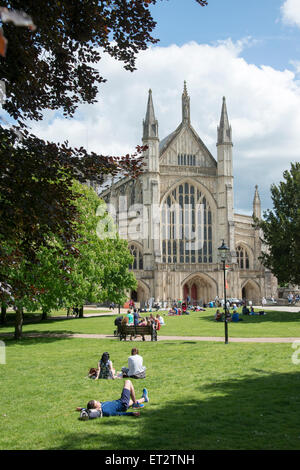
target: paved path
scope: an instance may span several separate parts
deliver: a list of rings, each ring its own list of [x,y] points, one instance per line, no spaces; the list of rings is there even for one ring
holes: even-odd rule
[[[23,333],[22,337],[26,337],[63,338],[76,338],[99,339],[114,339],[119,342],[119,339],[112,335],[96,334],[89,334],[45,333]],[[300,337],[285,337],[281,338],[277,337],[251,338],[241,338],[229,337],[229,342],[244,343],[292,343],[296,341],[300,341]],[[167,336],[159,335],[158,338],[159,341],[163,340],[170,341],[174,340],[179,341],[203,341],[224,342],[224,337],[188,336]],[[13,333],[0,333],[0,336],[7,336],[5,337],[13,336]],[[142,341],[139,337],[138,339],[134,339],[131,341]]]
[[[118,339],[112,335],[94,334],[83,334],[49,333],[27,333],[23,332],[23,337],[46,337],[69,338],[80,338],[103,339]],[[300,341],[300,337],[272,337],[250,338],[241,338],[229,337],[229,342],[246,343],[292,343],[296,341]],[[158,334],[158,340],[163,340],[170,341],[174,340],[179,341],[205,341],[224,342],[224,337],[202,336],[166,336]],[[90,313],[84,312],[84,317],[115,315],[119,312],[115,311],[108,311],[104,308],[86,307],[85,310],[96,310],[100,313]],[[277,307],[269,306],[263,308],[266,310],[277,310],[291,312],[299,312],[299,307],[293,306]],[[58,317],[50,317],[53,319],[71,319],[75,317],[60,316]],[[5,337],[13,336],[14,333],[0,333],[0,336]],[[127,309],[121,309],[121,313],[126,313]],[[132,341],[141,341],[139,338]],[[261,308],[260,305],[254,308]]]

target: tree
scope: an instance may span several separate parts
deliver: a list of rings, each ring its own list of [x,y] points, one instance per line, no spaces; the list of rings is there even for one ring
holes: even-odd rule
[[[14,285],[26,286],[26,290],[22,288],[18,291],[18,296],[14,301],[16,308],[15,339],[19,339],[22,334],[22,313],[24,308],[31,311],[36,311],[42,308],[44,320],[52,309],[65,308],[73,306],[82,307],[87,301],[99,303],[109,299],[116,302],[123,302],[126,297],[126,290],[136,288],[136,281],[133,274],[129,272],[128,266],[132,261],[132,256],[128,249],[127,242],[116,237],[99,239],[96,229],[99,223],[97,212],[98,206],[105,206],[94,190],[75,181],[71,190],[76,194],[75,204],[80,216],[76,224],[76,240],[70,250],[66,250],[62,241],[56,234],[46,246],[41,246],[36,256],[36,264],[30,264],[23,259],[8,275],[9,282]],[[102,222],[105,227],[110,216],[103,211]]]
[[[14,23],[3,20],[3,34],[8,42],[5,57],[0,57],[0,80],[5,85],[6,97],[3,107],[16,124],[9,128],[0,126],[0,204],[0,296],[3,301],[32,294],[26,288],[26,283],[8,286],[5,275],[18,262],[36,263],[37,251],[56,235],[62,239],[66,249],[71,249],[75,238],[74,228],[78,215],[70,189],[74,177],[83,182],[90,180],[101,183],[105,175],[121,172],[136,177],[142,170],[141,154],[144,148],[138,147],[136,155],[116,157],[88,154],[84,148],[72,149],[67,143],[57,144],[47,142],[30,135],[26,127],[26,120],[41,120],[45,109],[62,111],[65,117],[72,117],[79,103],[95,103],[99,87],[105,80],[92,65],[98,63],[103,53],[108,53],[117,60],[123,61],[125,68],[130,71],[135,70],[135,59],[138,52],[157,42],[151,35],[155,25],[148,6],[157,4],[157,0],[64,0],[60,1],[46,0],[1,0],[1,7],[23,11],[32,18],[37,29],[33,31],[25,27],[16,27]],[[2,248],[6,240],[11,240],[9,252]],[[202,6],[208,3],[203,0],[195,0]]]
[[[99,84],[105,81],[92,65],[99,62],[103,53],[107,53],[116,59],[123,62],[126,69],[130,71],[135,70],[135,59],[138,51],[146,49],[149,45],[159,41],[151,36],[156,24],[149,10],[149,6],[157,4],[157,0],[64,0],[60,1],[46,0],[1,0],[1,6],[23,11],[31,17],[37,28],[34,32],[26,28],[17,28],[10,22],[3,25],[4,34],[8,42],[6,58],[1,60],[1,80],[5,81],[7,97],[4,108],[15,120],[33,119],[37,120],[42,119],[42,110],[47,109],[62,109],[65,116],[72,116],[79,103],[95,103]],[[208,3],[204,0],[195,0],[202,6]]]
[[[271,194],[273,205],[273,210],[264,211],[263,220],[260,221],[256,219],[256,226],[261,228],[263,234],[262,241],[266,244],[266,249],[263,253],[261,258],[262,262],[277,278],[280,283],[290,283],[296,285],[300,285],[300,268],[299,264],[300,254],[300,162],[291,163],[290,171],[286,170],[283,174],[284,180],[277,185],[273,184],[271,187]]]

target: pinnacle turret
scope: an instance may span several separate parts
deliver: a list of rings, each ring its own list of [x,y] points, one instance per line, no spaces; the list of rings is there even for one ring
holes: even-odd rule
[[[153,138],[158,138],[158,122],[155,117],[153,102],[152,97],[152,90],[150,89],[149,91],[147,107],[145,119],[143,122],[143,140],[145,140]]]
[[[184,88],[182,96],[182,122],[189,123],[190,123],[190,98],[188,94],[186,85],[186,81],[184,81]]]
[[[229,124],[228,116],[227,111],[226,100],[224,96],[223,98],[222,110],[221,113],[220,124],[218,127],[218,140],[217,145],[224,144],[232,144],[232,132],[231,127]]]
[[[258,191],[258,187],[256,184],[255,188],[255,192],[253,202],[253,215],[259,219],[261,218],[261,204],[260,197]]]

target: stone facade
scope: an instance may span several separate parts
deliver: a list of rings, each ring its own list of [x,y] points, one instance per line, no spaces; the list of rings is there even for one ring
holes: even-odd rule
[[[229,123],[225,98],[223,98],[220,122],[217,131],[217,161],[212,155],[191,125],[190,116],[190,98],[185,83],[182,98],[182,121],[175,131],[161,141],[158,137],[158,122],[155,116],[151,89],[149,93],[146,114],[143,124],[143,144],[148,147],[145,153],[145,172],[135,181],[125,177],[111,183],[111,187],[99,195],[116,210],[115,218],[121,237],[127,239],[134,258],[133,270],[138,281],[137,291],[130,293],[133,299],[142,303],[150,298],[170,303],[174,300],[190,298],[193,303],[205,303],[218,297],[224,299],[224,274],[218,254],[218,248],[224,240],[230,250],[231,259],[228,263],[226,296],[251,300],[256,303],[261,301],[262,297],[277,297],[277,280],[260,263],[261,244],[259,231],[254,228],[252,216],[236,214],[234,208],[233,148],[231,127]],[[258,190],[256,185],[253,200],[253,215],[261,217],[261,207]]]

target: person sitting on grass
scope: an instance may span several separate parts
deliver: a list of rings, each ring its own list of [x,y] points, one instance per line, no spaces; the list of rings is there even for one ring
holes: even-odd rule
[[[214,321],[222,321],[223,317],[223,316],[219,309],[217,309],[214,319],[216,320]]]
[[[249,315],[254,315],[257,313],[253,310],[255,309],[251,306],[250,310]]]
[[[125,381],[121,396],[118,400],[108,401],[102,402],[95,400],[90,400],[87,404],[86,408],[78,407],[77,406],[76,411],[80,411],[80,420],[86,420],[96,418],[114,416],[139,416],[141,412],[127,412],[128,408],[140,408],[144,406],[144,402],[149,402],[148,392],[146,388],[143,389],[142,397],[138,400],[136,400],[135,391],[132,383],[129,379]]]
[[[243,321],[243,319],[241,318],[239,318],[239,314],[236,310],[232,315],[232,322],[236,322]]]
[[[253,307],[252,306],[249,314],[250,315],[266,315],[266,312],[264,311],[255,312]]]
[[[122,367],[122,369],[123,377],[136,378],[134,379],[145,378],[146,374],[145,375],[146,368],[147,367],[143,365],[143,357],[139,355],[139,350],[136,348],[132,348],[131,352],[131,356],[128,357],[128,367]]]
[[[168,313],[169,316],[177,315],[177,311],[174,310],[176,309],[171,308]]]
[[[242,314],[245,315],[249,315],[250,311],[249,313],[249,310],[245,304],[242,309]]]
[[[110,356],[108,352],[104,352],[98,364],[97,373],[96,379],[116,379],[115,370],[113,367],[111,359],[110,361]]]
[[[160,326],[164,326],[165,324],[165,322],[163,318],[160,314],[157,314],[156,317],[158,320],[160,324]]]
[[[179,308],[175,305],[174,304],[173,308],[170,309],[168,313],[168,315],[181,315],[181,309]]]
[[[229,311],[227,310],[225,314],[225,318],[227,322],[231,322],[232,321],[232,317]]]

